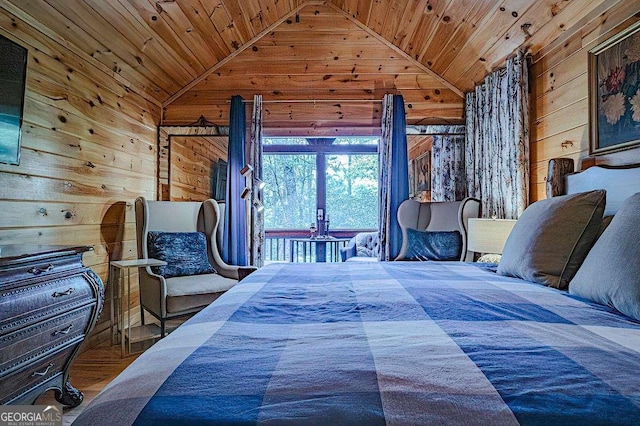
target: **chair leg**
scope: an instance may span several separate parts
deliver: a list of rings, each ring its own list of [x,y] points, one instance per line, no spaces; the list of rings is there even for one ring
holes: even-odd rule
[[[141,323],[141,325],[145,325],[145,318],[144,313],[144,309],[141,304],[140,307]]]
[[[160,320],[161,330],[161,338],[164,338],[165,336],[165,320],[164,318]]]

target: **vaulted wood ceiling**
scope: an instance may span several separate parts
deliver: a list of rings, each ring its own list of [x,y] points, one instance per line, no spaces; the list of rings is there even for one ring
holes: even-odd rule
[[[380,99],[383,92],[407,92],[409,123],[458,122],[462,119],[462,92],[470,90],[519,46],[524,46],[535,53],[576,23],[607,10],[621,0],[212,0],[0,0],[0,6],[22,19],[33,24],[80,55],[90,56],[96,65],[109,70],[133,90],[166,107],[169,122],[190,122],[202,115],[213,121],[224,118],[223,105],[217,100],[208,104],[217,106],[201,114],[204,100],[216,90],[227,98],[233,93],[263,93],[266,99],[327,99],[331,95],[339,99]],[[379,117],[373,103],[355,106],[353,111],[345,110],[345,103],[340,110],[330,109],[322,113],[344,121],[363,114]],[[290,109],[273,107],[274,120],[286,120]],[[311,113],[305,123],[316,123]]]

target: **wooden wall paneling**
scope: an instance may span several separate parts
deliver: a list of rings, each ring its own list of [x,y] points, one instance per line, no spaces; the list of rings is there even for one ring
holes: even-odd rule
[[[271,76],[267,75],[247,76],[240,78],[236,75],[226,74],[222,70],[214,75],[208,76],[194,88],[184,94],[166,108],[171,109],[175,104],[185,103],[185,99],[198,97],[198,92],[210,90],[215,91],[222,90],[227,91],[244,90],[262,93],[270,93],[276,96],[280,93],[295,92],[302,98],[308,91],[327,90],[335,95],[344,90],[365,90],[372,94],[378,93],[382,94],[395,89],[423,89],[438,90],[449,89],[440,85],[434,77],[424,73],[417,74],[383,75],[375,74],[355,75],[351,74],[345,75],[324,74],[312,75],[301,75],[294,78],[288,76]]]
[[[117,81],[119,86],[112,85],[111,90],[121,89],[136,93],[150,102],[160,105],[160,100],[169,95],[163,88],[141,71],[114,57],[106,46],[93,38],[75,23],[60,13],[48,4],[39,0],[21,0],[17,6],[6,0],[0,0],[0,29],[8,29],[3,35],[16,38],[27,44],[31,45],[39,51],[77,71],[86,68],[96,68]],[[33,27],[38,28],[38,32],[30,31]]]
[[[241,44],[245,44],[254,37],[257,33],[254,32],[251,24],[249,15],[243,10],[243,2],[231,1],[222,1],[220,4],[226,11],[230,17],[235,29],[236,28],[241,38]],[[209,7],[213,6],[213,2],[205,2],[205,7]],[[209,10],[206,11],[210,14]]]
[[[103,146],[120,146],[129,152],[129,148],[138,154],[143,153],[151,154],[155,153],[155,145],[148,144],[148,137],[156,137],[153,133],[144,132],[138,135],[130,133],[120,133],[118,128],[114,128],[108,125],[102,125],[97,121],[89,120],[82,116],[69,113],[62,109],[42,102],[27,96],[25,103],[24,121],[27,125],[31,124],[47,128],[54,132],[60,132],[67,135],[77,137],[89,142],[101,141]],[[122,127],[127,128],[126,120],[122,120]],[[96,120],[100,119],[98,113]]]
[[[118,169],[136,171],[146,176],[152,176],[156,174],[157,165],[155,160],[147,155],[151,150],[146,146],[138,151],[136,145],[130,143],[131,151],[127,151],[119,146],[115,149],[109,146],[100,145],[98,141],[94,143],[88,143],[81,138],[68,135],[38,126],[27,125],[23,127],[22,146],[35,151],[48,153],[79,160],[87,163],[100,164]]]
[[[390,0],[385,12],[386,12],[383,23],[382,31],[378,33],[387,40],[388,40],[395,44],[398,40],[393,40],[399,26],[404,25],[402,21],[406,7],[407,2],[404,0]]]
[[[33,93],[34,102],[39,102],[56,108],[68,116],[74,115],[88,118],[92,121],[106,125],[115,130],[115,132],[132,137],[147,136],[152,136],[155,132],[155,128],[125,116],[120,111],[102,105],[99,94],[95,102],[91,99],[87,100],[81,93],[77,95],[69,91],[69,87],[64,87],[44,79],[40,79],[36,82],[39,88],[39,93]]]
[[[91,80],[82,69],[78,70],[67,64],[58,57],[54,58],[40,51],[33,51],[28,58],[30,71],[27,77],[27,84],[36,85],[49,84],[52,89],[62,93],[49,93],[45,95],[51,98],[64,98],[71,87],[91,108],[104,106],[121,113],[136,125],[143,125],[152,130],[155,126],[154,117],[158,116],[160,110],[158,106],[141,100],[138,95],[123,87],[115,91]],[[65,74],[65,80],[55,79],[50,76]]]
[[[473,62],[457,81],[480,82],[484,79],[487,73],[487,69],[492,70],[502,66],[510,53],[521,47],[529,45],[528,41],[535,38],[540,39],[549,34],[557,34],[554,26],[549,24],[555,19],[561,21],[559,32],[566,25],[570,25],[590,9],[584,7],[583,2],[558,2],[554,0],[536,1],[525,12],[513,11],[512,16],[516,18],[503,36],[501,43],[495,43],[485,51],[479,53],[483,60]],[[509,7],[513,6],[509,2]],[[592,2],[595,6],[596,1]]]
[[[159,149],[158,158],[158,198],[162,200],[168,200],[173,199],[170,190],[170,182],[171,178],[170,169],[170,155],[174,137],[200,136],[204,137],[209,136],[214,137],[224,135],[225,138],[228,133],[228,127],[218,126],[159,126],[158,131],[158,145]]]
[[[269,25],[266,19],[261,10],[261,6],[259,5],[257,1],[251,1],[249,2],[243,2],[242,9],[249,19],[249,23],[251,27],[254,34],[258,34],[268,27]]]
[[[413,37],[422,17],[422,14],[428,4],[428,0],[418,0],[416,1],[407,1],[401,20],[401,25],[398,25],[393,36],[393,42],[405,52]],[[358,14],[353,18],[359,19]]]
[[[167,3],[160,3],[152,4],[146,0],[128,0],[114,6],[123,8],[121,14],[129,19],[130,25],[145,27],[145,32],[154,37],[154,42],[163,44],[163,47],[170,52],[165,61],[176,61],[183,62],[185,67],[193,78],[215,64],[216,60],[216,53],[199,37],[195,37],[188,28],[183,31],[179,28],[175,29],[176,24],[172,14],[167,14],[163,5],[170,7]],[[208,31],[199,31],[198,34],[208,34]]]
[[[576,37],[580,41],[577,45],[577,50],[581,49],[586,43],[582,41],[583,36],[592,37],[603,36],[617,26],[637,13],[637,7],[629,0],[614,0],[606,1],[596,0],[589,3],[589,7],[582,11],[582,17],[572,25],[566,25],[572,21],[555,26],[558,33],[548,35],[546,39],[542,39],[537,33],[530,40],[532,44],[531,48],[534,53],[534,62],[538,62],[542,58],[547,56],[551,58],[555,56],[561,60],[563,55],[558,49],[561,45],[564,53]],[[573,8],[583,6],[580,2],[565,9],[569,11]],[[547,54],[556,51],[551,57]]]
[[[81,202],[102,203],[106,204],[118,202],[122,200],[133,199],[140,195],[151,199],[155,199],[155,188],[150,188],[129,190],[120,186],[116,183],[100,184],[88,184],[81,182],[21,174],[16,167],[16,173],[0,172],[0,202],[7,200],[39,200],[69,202]]]
[[[578,154],[582,152],[588,151],[589,141],[589,132],[588,125],[585,124],[540,140],[535,141],[531,141],[530,148],[530,157],[532,163],[545,162],[552,158],[559,158],[574,154]]]
[[[169,67],[165,71],[158,64],[162,59],[153,43],[144,44],[144,38],[137,35],[135,29],[126,35],[134,40],[127,39],[114,31],[113,23],[101,16],[90,6],[83,2],[70,2],[63,0],[49,0],[48,2],[58,11],[96,40],[100,40],[110,36],[118,43],[111,43],[106,49],[131,66],[143,70],[147,77],[156,81],[167,93],[173,93],[181,87],[178,81],[183,78],[188,78],[188,74],[181,66]],[[112,17],[113,21],[122,20],[122,17]],[[146,47],[143,52],[142,47]]]
[[[552,89],[546,93],[546,96],[538,97],[534,100],[535,104],[536,117],[543,117],[561,109],[567,107],[588,97],[588,84],[587,73],[583,73],[564,84]]]
[[[88,225],[117,225],[121,222],[113,218],[105,217],[107,206],[101,204],[40,201],[2,200],[3,214],[2,222],[3,228],[17,227],[21,228],[30,227]],[[130,223],[135,221],[132,205],[127,205],[125,211],[125,222]]]
[[[450,38],[459,24],[463,22],[463,18],[468,11],[473,8],[472,4],[477,2],[472,0],[459,2],[459,0],[446,2],[445,10],[437,16],[430,38],[422,45],[418,58],[420,62],[428,65],[432,64],[433,58],[427,55],[431,46],[432,51],[437,50],[441,50]]]
[[[503,65],[504,61],[520,44],[517,40],[512,42],[511,37],[525,32],[519,26],[523,15],[529,16],[528,20],[541,19],[539,15],[530,16],[529,11],[542,3],[537,1],[532,5],[526,1],[510,1],[504,3],[506,7],[499,8],[482,32],[482,38],[470,44],[474,60],[465,59],[460,53],[443,75],[457,86],[465,90],[472,90],[474,86],[482,81],[489,72]],[[513,34],[508,33],[513,28]]]
[[[277,132],[280,127],[283,134],[309,134],[308,128],[326,135],[336,134],[342,126],[347,133],[357,132],[372,133],[367,127],[380,127],[380,102],[385,93],[406,93],[407,118],[410,123],[457,123],[463,121],[462,97],[397,50],[360,27],[349,17],[327,6],[319,4],[303,7],[300,12],[300,22],[284,22],[208,76],[166,106],[164,120],[166,124],[184,124],[192,122],[202,114],[209,120],[220,124],[228,122],[228,100],[235,93],[249,99],[255,94],[262,94],[265,102],[264,126]],[[317,101],[330,100],[336,102],[313,102],[271,103],[272,100],[313,100]],[[356,100],[373,101],[360,103]],[[404,13],[404,8],[397,13]]]
[[[147,0],[127,0],[135,4],[139,4],[138,9],[146,11],[151,25],[162,20],[168,26],[178,39],[182,40],[186,49],[193,55],[206,70],[214,65],[233,50],[225,44],[211,23],[206,15],[201,16],[188,4],[181,5],[176,2],[164,2],[160,3]],[[190,78],[187,82],[201,74],[201,70]],[[210,22],[207,27],[205,22]],[[159,19],[153,20],[154,16]]]
[[[123,79],[123,74],[105,72],[104,65],[82,52],[81,48],[52,34],[50,30],[37,23],[33,26],[8,12],[0,2],[0,32],[29,49],[28,73],[24,113],[23,142],[20,166],[0,165],[0,198],[3,214],[0,218],[0,243],[91,245],[95,250],[84,255],[84,260],[107,284],[109,260],[135,258],[136,254],[133,209],[133,201],[139,194],[154,200],[156,195],[156,125],[159,119],[159,107],[151,102],[147,93],[136,93]],[[109,312],[101,320],[96,330],[105,330]],[[50,7],[43,3],[34,7]],[[108,333],[97,339],[108,338]]]
[[[442,45],[432,44],[426,46],[423,62],[436,72],[441,73],[455,56],[460,48],[472,35],[484,17],[491,15],[498,6],[491,2],[477,1],[470,5],[465,6],[466,15],[458,21],[451,22],[451,25],[455,30],[448,40],[444,40]]]
[[[638,5],[630,1],[619,1],[600,4],[607,10],[596,16],[584,14],[579,20],[576,16],[576,11],[571,12],[572,19],[578,19],[579,25],[573,28],[551,47],[544,48],[534,56],[535,63],[529,68],[533,78],[531,110],[531,197],[532,201],[545,197],[544,184],[549,159],[559,157],[573,158],[579,168],[582,160],[588,157],[589,147],[589,120],[587,92],[587,69],[588,51],[603,41],[640,19]],[[640,148],[596,157],[596,163],[615,164],[624,164],[640,161]]]
[[[445,2],[427,2],[422,10],[421,17],[411,38],[404,51],[418,61],[423,48],[430,40],[432,32],[437,25],[436,23],[439,16],[442,16],[446,5]]]
[[[506,33],[517,21],[519,16],[525,13],[531,6],[531,2],[524,0],[502,1],[502,6],[482,20],[479,28],[458,52],[457,56],[451,61],[442,73],[443,76],[463,90],[471,90],[476,82],[464,79],[469,69],[474,65],[484,68],[484,73],[491,72],[491,66],[484,57],[488,50],[504,37]],[[505,57],[511,53],[512,49],[502,50]]]
[[[125,2],[93,0],[85,0],[96,15],[100,16],[117,31],[110,34],[118,38],[120,43],[131,44],[139,53],[134,56],[135,61],[140,65],[148,68],[151,62],[160,69],[166,68],[165,72],[178,82],[194,78],[206,68],[193,56],[183,40],[190,41],[192,34],[175,34],[162,18],[157,20],[161,7],[159,2],[155,8],[145,0],[129,0]],[[211,55],[210,51],[203,50],[201,56],[208,59]],[[172,67],[163,67],[165,61],[172,63]]]
[[[220,160],[227,161],[227,137],[204,137],[192,136],[180,137],[174,136],[171,141],[170,160],[170,200],[176,200],[202,201],[213,197],[213,191],[212,184],[217,164]]]
[[[407,142],[408,156],[409,160],[413,160],[423,153],[432,149],[433,137],[432,135],[407,135]]]
[[[189,20],[192,26],[196,28],[201,37],[207,37],[210,41],[207,43],[223,43],[224,49],[229,53],[239,48],[244,42],[235,25],[230,25],[232,19],[225,8],[223,3],[205,2],[198,0],[187,0],[178,4],[184,14]]]
[[[279,79],[283,88],[282,90],[262,90],[258,91],[249,89],[228,89],[188,91],[176,104],[185,105],[202,105],[227,104],[233,95],[240,95],[247,99],[251,99],[254,93],[259,93],[268,96],[270,100],[289,101],[294,97],[298,100],[321,101],[336,100],[336,89],[327,88],[321,89],[312,89],[302,92],[294,88],[286,89],[286,79]],[[439,106],[454,105],[460,107],[460,96],[449,89],[413,89],[401,88],[397,83],[395,88],[401,92],[406,103],[424,103]],[[343,99],[351,102],[359,100],[375,100],[380,101],[384,95],[385,91],[378,91],[365,88],[352,87],[348,86],[340,90],[340,94]],[[278,81],[275,77],[272,81]]]

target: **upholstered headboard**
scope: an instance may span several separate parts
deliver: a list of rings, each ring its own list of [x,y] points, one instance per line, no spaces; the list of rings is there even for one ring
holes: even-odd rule
[[[593,166],[581,172],[574,173],[573,159],[550,159],[547,181],[547,197],[576,193],[599,189],[605,189],[607,193],[607,201],[604,215],[612,215],[616,213],[623,201],[633,194],[640,191],[640,164],[636,164],[621,166]]]

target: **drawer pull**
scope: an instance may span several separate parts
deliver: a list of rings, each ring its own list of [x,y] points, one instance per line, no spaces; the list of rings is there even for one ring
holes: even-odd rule
[[[74,288],[70,288],[66,290],[61,292],[54,292],[52,295],[52,297],[59,297],[69,295],[74,292]]]
[[[46,375],[54,366],[54,364],[53,363],[49,363],[45,370],[41,372],[36,371],[31,374],[31,378],[32,377],[40,376],[41,377]]]
[[[61,334],[64,335],[68,334],[72,329],[73,327],[73,323],[66,328],[61,330],[57,330],[51,334],[54,336]]]
[[[34,275],[40,275],[40,274],[45,272],[49,272],[54,269],[54,265],[52,264],[50,264],[44,268],[34,267],[31,268],[27,271],[30,273]]]

